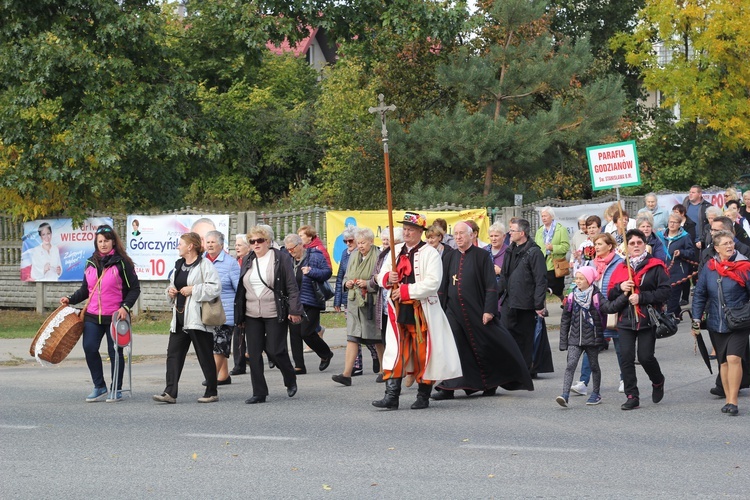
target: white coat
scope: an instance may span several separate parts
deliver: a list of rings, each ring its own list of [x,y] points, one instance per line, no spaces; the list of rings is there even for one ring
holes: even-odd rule
[[[441,257],[437,251],[429,245],[424,245],[415,253],[414,262],[415,283],[408,285],[409,297],[420,301],[427,324],[427,358],[424,379],[435,381],[451,379],[462,376],[461,364],[453,335],[448,321],[438,299],[438,290],[442,281],[443,269]],[[389,293],[388,298],[388,322],[386,330],[386,346],[383,358],[383,368],[391,371],[400,355],[399,333],[396,323],[397,319],[394,306]],[[388,274],[391,270],[391,258],[386,258],[378,275],[378,283],[386,289]],[[404,244],[402,243],[395,246],[395,255],[399,255]],[[406,367],[406,371],[415,371],[411,364]]]
[[[220,295],[221,287],[220,278],[213,264],[207,259],[201,257],[200,263],[189,271],[187,285],[193,285],[192,294],[186,298],[184,313],[184,328],[209,332],[213,332],[214,327],[203,325],[201,318],[200,302],[212,300]],[[170,328],[170,332],[176,332],[176,300],[169,297],[168,292],[169,287],[174,287],[174,278],[175,272],[171,272],[170,283],[165,292],[172,306],[172,316]]]

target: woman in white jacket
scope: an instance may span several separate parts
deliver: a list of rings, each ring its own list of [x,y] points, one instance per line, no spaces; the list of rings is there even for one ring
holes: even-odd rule
[[[166,362],[166,386],[162,394],[152,396],[155,401],[167,403],[176,403],[179,380],[190,344],[193,344],[200,365],[207,383],[204,395],[197,402],[208,403],[218,401],[216,367],[213,356],[213,328],[203,324],[201,318],[201,302],[209,301],[219,296],[221,288],[219,276],[213,264],[202,256],[203,250],[200,236],[195,232],[181,235],[178,245],[178,252],[180,256],[170,277],[170,284],[166,291],[173,308]]]

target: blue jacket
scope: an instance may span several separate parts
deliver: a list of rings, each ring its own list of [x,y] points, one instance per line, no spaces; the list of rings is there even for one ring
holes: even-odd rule
[[[323,310],[326,308],[325,301],[318,301],[312,284],[312,279],[319,283],[329,279],[333,273],[321,251],[314,248],[307,248],[306,253],[302,260],[297,267],[296,278],[300,293],[300,301],[303,306],[313,307]],[[308,266],[311,268],[307,275],[302,273],[302,268]]]
[[[661,239],[656,232],[652,232],[650,237],[646,243],[651,246],[651,255],[659,259],[666,263],[667,259],[666,252],[664,244]]]
[[[218,273],[221,284],[220,298],[226,315],[226,325],[234,325],[234,304],[238,283],[240,276],[240,267],[236,259],[226,252],[222,250],[213,263]],[[205,252],[204,256],[210,262]]]
[[[334,301],[334,307],[346,307],[348,300],[348,295],[343,288],[343,279],[345,275],[348,264],[350,253],[347,248],[342,252],[335,284]]]
[[[667,239],[668,230],[661,234],[665,242],[665,247],[667,255],[666,263],[669,269],[670,283],[673,283],[685,277],[692,272],[692,265],[685,260],[697,261],[695,246],[687,232],[681,237],[670,242]],[[676,259],[672,259],[676,250],[679,250],[680,254]]]
[[[612,273],[619,263],[624,260],[616,252],[613,258],[605,269],[600,279],[600,291],[605,297],[606,295]],[[619,335],[616,329],[606,329],[606,322],[603,326],[605,335],[608,338],[619,338]]]
[[[707,311],[707,326],[709,331],[726,333],[730,331],[726,323],[725,316],[718,297],[719,275],[717,271],[709,269],[707,264],[701,270],[694,292],[692,307],[692,318],[700,319],[703,313]],[[722,294],[727,307],[739,307],[750,301],[750,275],[745,275],[746,287],[742,287],[735,281],[729,278],[721,278]],[[749,260],[744,256],[736,252],[731,260]]]

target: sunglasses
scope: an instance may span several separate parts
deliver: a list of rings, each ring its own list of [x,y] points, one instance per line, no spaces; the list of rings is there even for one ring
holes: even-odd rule
[[[256,239],[249,239],[248,242],[251,245],[257,244],[255,243],[261,244],[266,242],[266,239],[264,238],[258,238]]]
[[[352,239],[344,239],[344,242],[348,244],[348,243],[352,243],[356,240]]]
[[[97,229],[95,234],[99,234],[112,232],[112,229],[108,227],[101,227]]]

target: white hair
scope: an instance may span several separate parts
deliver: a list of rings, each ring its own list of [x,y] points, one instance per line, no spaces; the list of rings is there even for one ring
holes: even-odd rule
[[[547,206],[540,208],[539,213],[540,215],[545,212],[549,214],[552,218],[552,219],[556,219],[556,216],[554,211],[552,207],[548,206]]]
[[[499,232],[503,234],[507,233],[506,232],[506,229],[504,225],[501,221],[497,221],[490,226],[488,231],[489,233],[494,232]]]
[[[371,229],[366,227],[361,227],[363,228],[358,228],[355,232],[355,239],[362,239],[367,240],[371,242],[374,240],[374,234]]]

